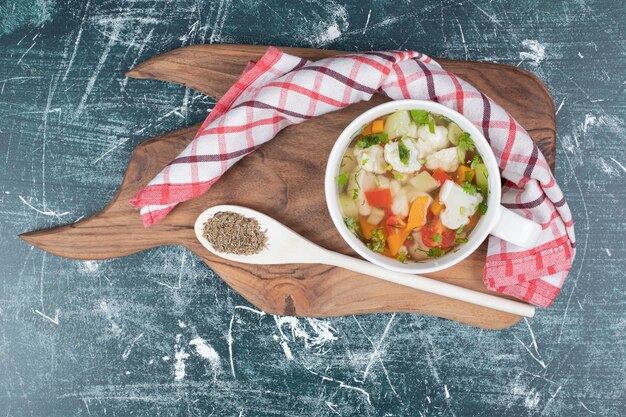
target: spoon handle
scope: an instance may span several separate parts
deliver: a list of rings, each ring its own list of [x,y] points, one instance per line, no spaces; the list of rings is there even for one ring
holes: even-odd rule
[[[329,251],[327,253],[323,262],[331,265],[340,267],[380,279],[401,285],[450,298],[485,307],[504,312],[526,317],[533,317],[535,313],[535,307],[531,305],[483,293],[422,276],[390,271],[366,261]]]

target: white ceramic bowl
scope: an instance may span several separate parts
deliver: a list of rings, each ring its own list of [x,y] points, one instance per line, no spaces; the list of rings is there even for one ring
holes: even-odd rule
[[[372,108],[359,116],[345,128],[338,138],[329,156],[325,177],[325,190],[328,209],[334,224],[345,241],[362,257],[378,265],[394,271],[410,273],[426,273],[445,269],[463,260],[476,250],[490,233],[522,247],[533,247],[541,231],[541,226],[514,213],[500,205],[501,191],[501,180],[497,162],[491,148],[480,130],[461,114],[436,102],[417,100],[400,100],[387,102]],[[487,200],[488,210],[480,219],[468,238],[468,242],[459,246],[458,250],[437,258],[417,263],[410,262],[404,263],[369,250],[362,241],[349,231],[344,222],[338,198],[338,187],[336,181],[344,154],[347,148],[363,126],[379,118],[398,110],[424,110],[444,116],[455,122],[462,130],[469,133],[488,170],[489,191]]]

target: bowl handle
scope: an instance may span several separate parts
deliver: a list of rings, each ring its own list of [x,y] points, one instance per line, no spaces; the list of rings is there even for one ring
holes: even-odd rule
[[[541,225],[527,219],[500,205],[499,208],[499,219],[492,231],[490,233],[495,236],[525,249],[529,249],[534,247],[541,233],[542,229]]]

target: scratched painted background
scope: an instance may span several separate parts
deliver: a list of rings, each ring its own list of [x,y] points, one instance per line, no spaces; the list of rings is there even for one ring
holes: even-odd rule
[[[508,416],[617,416],[626,414],[626,250],[625,246],[626,110],[626,9],[622,1],[528,2],[489,1],[389,2],[280,1],[266,0],[230,1],[117,0],[113,1],[9,0],[0,1],[0,416],[84,416],[88,415],[345,416],[465,416],[486,414]],[[112,261],[86,262],[58,258],[27,246],[15,236],[21,232],[72,222],[101,210],[115,193],[132,150],[143,139],[199,122],[214,103],[211,99],[177,85],[124,79],[124,71],[156,54],[184,45],[202,43],[248,43],[358,50],[411,47],[437,57],[508,63],[531,70],[545,81],[553,95],[558,114],[558,149],[556,173],[577,218],[578,256],[567,284],[552,308],[503,332],[482,331],[444,320],[417,315],[376,315],[319,320],[269,316],[252,308],[184,248],[165,247]]]

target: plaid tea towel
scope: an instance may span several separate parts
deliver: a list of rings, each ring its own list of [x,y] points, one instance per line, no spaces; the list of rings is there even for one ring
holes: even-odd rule
[[[476,88],[444,69],[427,55],[410,51],[391,51],[345,54],[312,62],[286,54],[275,48],[269,48],[259,61],[250,63],[240,78],[217,104],[187,148],[131,199],[131,204],[139,208],[144,225],[148,227],[162,219],[179,203],[200,195],[205,192],[236,162],[271,139],[283,128],[370,98],[377,92],[394,99],[419,99],[436,101],[461,113],[483,131],[496,156],[505,184],[502,197],[503,205],[543,226],[543,232],[535,248],[528,251],[492,236],[489,240],[484,282],[492,290],[511,295],[538,306],[549,307],[561,288],[573,261],[575,240],[572,216],[563,194],[556,182],[544,157],[525,130],[501,107]]]

